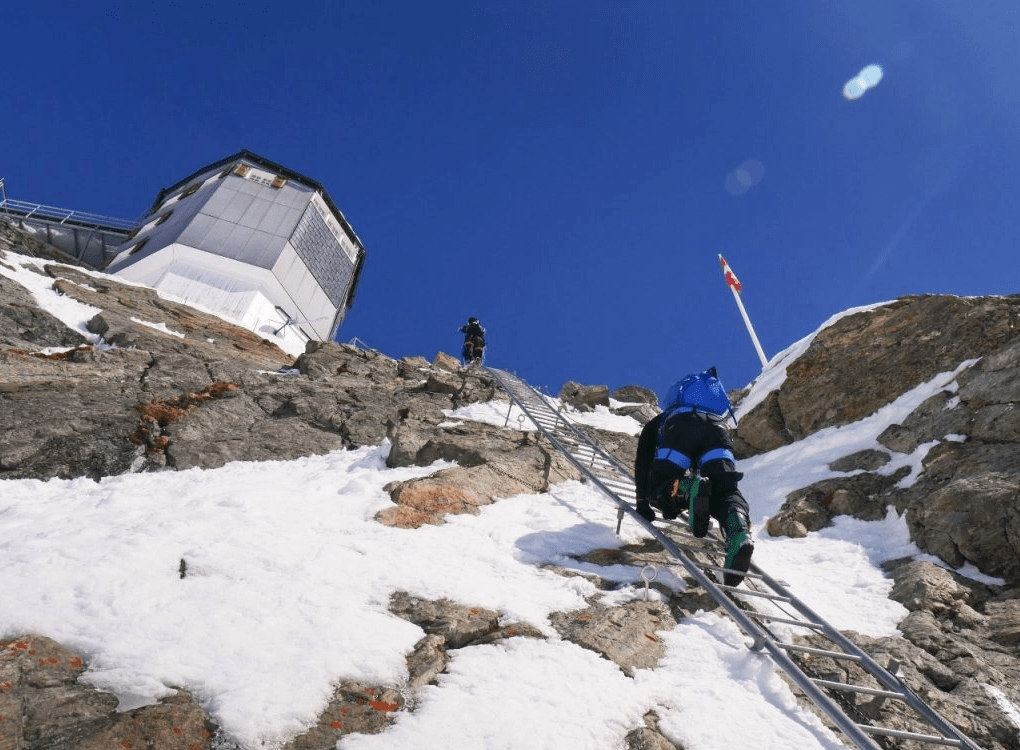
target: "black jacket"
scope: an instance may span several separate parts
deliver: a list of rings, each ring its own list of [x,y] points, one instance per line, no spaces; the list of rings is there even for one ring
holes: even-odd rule
[[[667,446],[684,454],[696,465],[701,457],[711,450],[720,448],[732,451],[733,445],[727,429],[718,419],[706,414],[692,412],[675,415],[672,420],[678,420],[678,429],[669,429],[670,439]],[[651,471],[664,412],[659,414],[645,425],[640,433],[635,462],[634,472],[637,498],[648,497],[654,486]],[[708,461],[702,472],[707,476],[718,474],[721,469],[732,473],[736,467],[731,460]]]

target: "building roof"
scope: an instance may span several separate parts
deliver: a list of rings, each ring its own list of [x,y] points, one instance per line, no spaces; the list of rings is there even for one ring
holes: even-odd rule
[[[236,153],[201,168],[176,183],[161,190],[154,202],[150,211],[160,206],[168,195],[187,185],[202,174],[230,164],[236,161],[243,159],[285,177],[302,183],[317,190],[331,211],[344,229],[354,241],[361,256],[364,252],[364,247],[359,238],[335,204],[322,184],[288,168],[247,150],[242,150]]]

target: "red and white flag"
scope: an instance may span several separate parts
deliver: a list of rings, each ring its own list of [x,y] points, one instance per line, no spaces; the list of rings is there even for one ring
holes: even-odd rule
[[[739,294],[742,290],[742,286],[741,284],[721,254],[719,254],[719,258],[727,285],[732,288]]]

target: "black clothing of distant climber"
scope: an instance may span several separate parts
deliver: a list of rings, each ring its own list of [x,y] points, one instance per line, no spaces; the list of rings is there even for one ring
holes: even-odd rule
[[[465,325],[458,330],[465,335],[462,357],[464,364],[476,363],[481,363],[484,355],[484,350],[486,345],[485,336],[485,330],[481,325],[478,319],[474,317],[470,317]]]
[[[737,485],[743,475],[736,468],[732,442],[724,422],[727,413],[732,414],[728,398],[714,369],[699,374],[688,376],[672,386],[664,402],[664,411],[647,423],[640,434],[635,462],[636,510],[650,522],[656,519],[654,507],[667,519],[676,518],[683,509],[688,511],[688,521],[695,536],[705,537],[713,516],[718,522],[727,542],[725,567],[731,571],[724,574],[724,585],[737,586],[745,577],[738,573],[748,571],[754,546],[750,531],[749,506]]]

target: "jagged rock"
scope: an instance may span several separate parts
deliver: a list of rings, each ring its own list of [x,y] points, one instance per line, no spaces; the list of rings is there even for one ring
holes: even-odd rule
[[[438,352],[433,361],[433,367],[441,369],[456,372],[461,369],[461,364],[457,358],[444,352]]]
[[[921,444],[941,440],[950,435],[973,435],[973,415],[968,407],[957,409],[958,397],[950,391],[941,391],[928,398],[905,419],[902,426],[903,434],[899,435],[899,440],[908,439],[908,443],[901,452],[910,454]],[[961,375],[961,380],[965,379],[966,375]]]
[[[87,343],[85,338],[79,333],[69,328],[61,321],[37,306],[31,294],[26,288],[0,274],[0,299],[4,299],[4,304],[0,308],[0,344],[19,350],[34,351],[47,347],[75,347]]]
[[[636,456],[638,436],[604,430],[589,425],[575,424],[576,429],[598,445],[606,452],[615,458],[632,472]]]
[[[428,634],[416,647],[414,654],[409,658],[428,663],[433,659],[427,657],[422,659],[422,651],[429,652],[438,649],[456,649],[474,645],[497,642],[509,637],[540,637],[540,631],[525,623],[504,623],[502,613],[480,607],[461,605],[446,599],[432,601],[403,592],[396,592],[391,596],[389,608],[396,615],[422,628]],[[412,681],[421,682],[421,677],[412,670]]]
[[[535,441],[529,434],[478,424],[438,428],[413,420],[408,420],[391,430],[391,449],[386,461],[389,466],[427,466],[439,460],[455,461],[458,467],[441,470],[427,477],[399,482],[387,487],[395,506],[380,512],[377,518],[381,523],[406,528],[415,528],[424,524],[438,524],[448,513],[475,513],[478,507],[491,503],[497,497],[506,497],[526,492],[544,491],[550,483],[580,478],[580,474],[560,453]]]
[[[775,397],[757,406],[742,419],[738,431],[743,447],[757,453],[798,440],[826,427],[851,423],[871,414],[900,395],[940,373],[954,370],[962,362],[992,355],[1005,346],[1013,345],[1020,326],[1020,296],[963,298],[945,295],[905,297],[882,306],[845,316],[817,333],[807,350],[788,366],[785,381]]]
[[[136,348],[97,349],[87,346],[66,354],[41,356],[19,349],[0,349],[0,476],[5,478],[102,477],[137,470],[215,468],[235,460],[278,460],[380,443],[403,413],[430,420],[441,419],[443,410],[492,397],[497,387],[482,371],[455,369],[448,386],[428,388],[429,375],[420,371],[421,362],[399,364],[382,354],[342,344],[311,342],[295,363],[274,346],[245,330],[187,307],[163,300],[152,290],[92,276],[67,266],[49,265],[44,268],[62,293],[101,310],[89,322],[94,332]],[[35,347],[67,345],[66,326],[55,327],[46,316],[37,316],[30,338],[5,336],[4,343],[32,343]],[[4,334],[14,327],[8,314],[0,319]],[[181,336],[156,329],[157,323]]]
[[[157,748],[161,750],[198,750],[212,747],[211,742],[215,728],[208,715],[188,693],[180,691],[157,704],[117,714],[111,726],[90,737],[81,739],[71,746],[75,750],[108,750],[112,748]],[[55,749],[57,745],[49,745]]]
[[[777,392],[770,392],[765,399],[747,414],[743,415],[736,430],[732,431],[735,456],[739,459],[774,450],[790,443],[796,439],[791,431],[785,424]]]
[[[580,411],[593,411],[595,406],[610,406],[608,385],[600,385],[586,386],[570,379],[563,385],[557,397],[563,402]]]
[[[918,561],[908,563],[895,569],[894,576],[896,583],[890,596],[894,600],[899,601],[911,611],[926,609],[936,614],[947,611],[967,602],[971,594],[967,587],[957,582],[950,572],[929,562]]]
[[[863,473],[850,476],[823,480],[788,495],[779,512],[769,520],[768,529],[770,534],[800,536],[800,528],[814,532],[830,525],[834,516],[841,515],[850,515],[863,520],[880,520],[886,516],[887,504],[875,498],[882,492],[895,484],[910,470],[905,467],[888,476],[871,473]]]
[[[449,659],[445,649],[446,642],[442,636],[434,634],[429,634],[416,644],[414,651],[407,659],[409,676],[408,683],[409,688],[416,691],[429,684],[433,683],[446,667]]]
[[[432,365],[423,356],[412,356],[402,358],[397,361],[398,374],[402,379],[411,380],[416,376],[423,379],[427,378],[428,372]]]
[[[477,607],[468,607],[445,600],[431,601],[402,592],[398,592],[391,596],[390,609],[393,613],[421,627],[427,634],[440,636],[447,648],[460,648],[498,631],[500,614],[495,611]]]
[[[214,727],[207,713],[183,690],[157,704],[117,713],[118,699],[78,681],[86,667],[84,660],[74,652],[44,636],[28,634],[0,643],[0,748],[46,748],[50,750],[108,750],[115,747],[149,747],[161,750],[209,750]]]
[[[1000,645],[1010,648],[1015,648],[1020,645],[1020,600],[1015,599],[1005,601],[989,602],[986,606],[988,621],[989,638]]]
[[[400,689],[351,681],[340,684],[315,725],[285,745],[284,750],[333,750],[341,738],[351,733],[374,734],[386,728],[399,711],[413,710],[408,699],[424,686],[434,682],[450,660],[446,651],[477,644],[496,642],[512,637],[539,637],[538,631],[528,625],[500,623],[500,613],[482,608],[460,605],[447,600],[431,601],[398,591],[391,597],[390,610],[395,614],[420,626],[426,633],[408,657],[408,681]]]
[[[562,481],[580,476],[563,457],[534,446],[525,446],[517,449],[512,454],[494,457],[472,468],[456,467],[439,471],[429,476],[391,484],[386,487],[395,505],[380,512],[375,518],[383,524],[404,528],[416,528],[425,524],[439,524],[447,514],[476,513],[477,508],[491,503],[498,497],[508,497],[519,494],[545,491],[551,481]]]
[[[142,400],[139,382],[150,361],[149,354],[130,350],[99,352],[89,348],[75,351],[68,356],[35,356],[10,350],[0,351],[0,478],[71,478],[86,476],[94,479],[127,471],[144,452],[128,439],[140,422],[139,412],[133,407]]]
[[[882,445],[892,451],[905,454],[910,454],[915,450],[919,443],[917,436],[910,430],[903,425],[895,424],[890,425],[878,436],[877,441]]]
[[[626,385],[612,392],[611,397],[619,402],[647,404],[658,407],[658,396],[653,390],[637,385]]]
[[[1020,494],[1017,490],[1020,471],[1014,459],[1020,434],[1020,395],[1016,383],[1020,381],[1020,345],[993,315],[1003,314],[1007,323],[1017,311],[1018,297],[972,299],[965,302],[979,329],[986,324],[995,336],[967,347],[966,342],[956,342],[945,349],[939,349],[941,339],[910,332],[909,340],[924,339],[919,348],[940,355],[924,366],[917,353],[892,352],[890,358],[898,362],[907,357],[913,375],[902,386],[954,368],[971,352],[973,360],[996,345],[1000,346],[962,371],[957,378],[958,388],[948,388],[924,400],[901,424],[890,425],[879,435],[879,443],[893,452],[910,453],[922,446],[932,446],[923,461],[923,472],[907,488],[897,488],[857,455],[834,462],[830,468],[841,471],[864,470],[865,475],[828,481],[794,492],[768,526],[774,533],[795,532],[799,521],[809,531],[825,526],[835,513],[846,513],[865,519],[878,516],[890,503],[906,516],[912,539],[925,551],[940,557],[956,568],[970,562],[986,574],[1004,578],[1011,586],[1020,582]],[[948,301],[908,298],[885,315],[917,315],[919,310],[957,310],[957,305]],[[780,397],[773,393],[771,409],[756,407],[759,428],[765,414],[781,424]],[[844,398],[842,382],[834,391],[824,390],[835,375],[827,371],[815,386],[837,400]],[[849,358],[860,343],[845,334],[841,342]],[[799,364],[803,387],[807,386],[805,365]],[[746,436],[750,419],[744,418],[739,429]],[[858,321],[860,335],[873,328]],[[848,496],[835,493],[838,487],[846,488]],[[897,327],[906,324],[895,316]]]
[[[379,733],[392,723],[395,713],[405,708],[405,699],[396,689],[371,685],[355,681],[345,681],[336,688],[331,699],[315,725],[286,744],[282,750],[334,750],[342,737],[351,733],[370,734]]]
[[[627,735],[626,740],[626,746],[627,750],[684,750],[684,746],[672,743],[655,729],[647,726],[634,730]],[[646,715],[646,723],[649,719]]]
[[[915,484],[901,492],[897,499],[898,507],[904,507],[912,538],[922,549],[940,557],[954,567],[960,567],[969,561],[986,574],[1001,577],[1012,585],[1020,584],[1020,494],[1017,484],[1016,444],[985,444],[973,441],[965,443],[949,442],[939,444],[929,452],[924,462],[924,472]]]
[[[614,662],[628,675],[632,675],[635,669],[654,667],[665,652],[665,648],[655,631],[671,630],[677,624],[668,607],[658,601],[647,602],[636,600],[614,607],[609,607],[597,602],[584,610],[565,613],[554,613],[549,620],[564,639],[593,650]]]
[[[614,414],[622,416],[628,416],[632,418],[642,425],[646,424],[659,413],[659,408],[650,404],[628,404],[611,408],[610,411]]]
[[[891,456],[881,451],[870,449],[855,453],[832,462],[829,466],[831,470],[836,472],[869,471],[876,471],[889,462]]]
[[[798,520],[791,514],[778,514],[769,518],[766,524],[766,528],[769,534],[776,537],[783,536],[794,538],[805,538],[808,534],[808,528],[802,521]]]
[[[377,514],[376,520],[386,525],[401,528],[416,528],[428,524],[437,525],[442,523],[447,514],[477,514],[477,508],[492,503],[492,497],[466,490],[437,478],[430,478],[402,483],[389,490],[395,507],[385,509]]]

